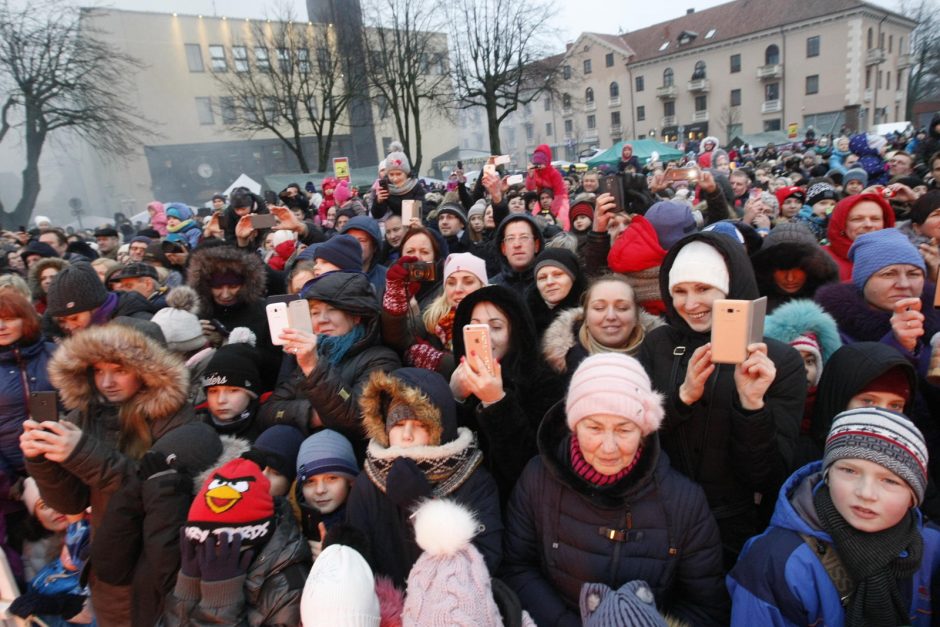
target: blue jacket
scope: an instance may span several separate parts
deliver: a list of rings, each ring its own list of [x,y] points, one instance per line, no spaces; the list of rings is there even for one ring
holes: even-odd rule
[[[47,374],[47,364],[56,348],[55,343],[39,341],[31,345],[0,351],[0,472],[7,473],[12,477],[16,474],[24,474],[24,464],[19,442],[22,426],[27,417],[27,400],[31,391],[51,391],[55,389],[49,381]]]
[[[726,581],[732,600],[732,625],[818,626],[838,626],[844,624],[844,611],[834,584],[814,551],[798,534],[804,533],[831,544],[831,537],[820,529],[811,497],[820,484],[822,462],[816,461],[796,471],[782,487],[770,525],[764,533],[749,540]],[[922,565],[911,581],[900,581],[901,594],[910,599],[911,625],[930,625],[932,609],[931,598],[939,593],[935,588],[940,579],[937,572],[940,567],[940,530],[932,526],[922,526],[924,553]]]

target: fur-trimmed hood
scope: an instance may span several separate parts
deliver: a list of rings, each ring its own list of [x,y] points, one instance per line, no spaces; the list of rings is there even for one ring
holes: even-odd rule
[[[819,245],[808,228],[798,223],[787,223],[775,227],[767,237],[762,247],[751,258],[760,294],[768,297],[771,310],[783,303],[794,299],[805,298],[811,299],[819,287],[825,284],[837,282],[839,278],[839,269],[832,257]],[[797,268],[806,272],[806,283],[796,294],[787,294],[778,288],[773,278],[773,273],[777,270],[787,270]]]
[[[55,354],[49,364],[49,378],[60,394],[65,409],[85,411],[99,399],[93,382],[92,365],[98,362],[122,364],[139,375],[144,384],[130,402],[123,403],[120,410],[122,420],[142,419],[151,423],[171,417],[186,404],[189,387],[189,372],[181,359],[142,333],[130,327],[118,324],[108,324],[88,328],[65,340]]]
[[[797,299],[780,306],[772,314],[767,316],[765,322],[765,336],[773,338],[788,344],[798,338],[810,332],[815,335],[819,343],[823,363],[827,362],[834,352],[841,347],[842,343],[835,320],[816,303],[809,300]]]
[[[439,373],[417,368],[401,368],[391,373],[374,371],[360,394],[359,403],[362,413],[363,427],[367,437],[383,447],[389,447],[386,417],[393,400],[409,406],[414,414],[414,418],[424,424],[431,436],[431,441],[442,445],[454,440],[457,436],[456,406],[447,381]]]
[[[266,295],[267,277],[262,260],[255,254],[241,251],[231,246],[223,245],[199,249],[191,255],[188,273],[188,285],[194,289],[201,299],[202,311],[211,316],[215,308],[210,286],[211,277],[216,274],[230,272],[244,277],[245,281],[238,295],[239,302],[244,304],[258,302]]]
[[[28,275],[28,284],[32,295],[34,299],[43,298],[46,294],[42,291],[40,278],[43,271],[52,267],[56,268],[59,272],[70,264],[68,261],[57,257],[41,258],[30,267]]]

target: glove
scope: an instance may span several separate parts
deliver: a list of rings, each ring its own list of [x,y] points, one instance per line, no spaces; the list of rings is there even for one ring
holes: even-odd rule
[[[185,528],[181,528],[180,533],[180,540],[181,562],[180,570],[183,575],[193,578],[199,578],[201,574],[200,569],[199,557],[197,553],[197,545],[187,538],[185,532]]]
[[[165,455],[159,452],[150,450],[140,459],[138,467],[138,475],[143,482],[155,475],[172,469]]]
[[[55,615],[68,619],[78,614],[84,607],[85,597],[81,595],[64,593],[49,595],[44,595],[34,591],[30,591],[14,600],[9,608],[9,612],[24,619],[32,615]]]
[[[431,496],[432,492],[432,487],[413,459],[401,457],[394,461],[387,476],[386,485],[386,495],[399,507],[409,510],[423,498]]]
[[[218,545],[213,542],[214,536],[212,536],[197,549],[200,559],[201,578],[203,582],[223,581],[240,577],[246,574],[254,554],[251,550],[241,552],[242,539],[240,534],[236,533],[233,537],[226,534],[218,536]]]
[[[394,315],[404,315],[408,310],[409,301],[420,289],[420,283],[408,281],[408,272],[403,264],[418,262],[418,258],[411,256],[402,256],[386,272],[386,288],[383,298],[383,309],[388,313]]]
[[[411,346],[405,352],[405,362],[415,367],[429,370],[436,371],[445,352],[435,348],[427,343],[420,343]]]

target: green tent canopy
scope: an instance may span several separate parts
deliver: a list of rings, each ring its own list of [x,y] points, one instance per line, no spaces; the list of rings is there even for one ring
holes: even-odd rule
[[[640,160],[641,165],[645,165],[654,151],[658,153],[661,161],[677,160],[684,156],[682,152],[672,146],[651,139],[642,139],[631,141],[620,141],[605,151],[595,156],[585,162],[591,167],[598,167],[603,165],[616,166],[619,162],[623,145],[628,143],[633,146],[633,154]]]

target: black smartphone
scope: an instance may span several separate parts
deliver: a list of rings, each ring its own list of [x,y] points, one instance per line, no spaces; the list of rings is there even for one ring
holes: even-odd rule
[[[409,281],[426,282],[432,282],[436,280],[436,268],[435,264],[427,262],[413,262],[403,264],[405,269],[408,271]]]
[[[386,177],[382,177],[379,182],[379,186],[386,191],[388,191],[389,187],[389,181],[387,177],[386,175]]]
[[[456,169],[461,170],[463,169],[463,166],[462,161],[458,161],[456,165]]]
[[[621,212],[625,209],[623,197],[623,183],[620,174],[605,175],[601,180],[600,193],[608,193],[612,195],[616,203],[616,209],[612,210],[615,212]]]
[[[228,337],[230,331],[217,319],[214,318],[209,321],[215,328],[219,333],[225,337]]]
[[[53,391],[30,392],[28,403],[28,410],[30,418],[37,422],[50,421],[58,421],[57,393]]]
[[[320,537],[319,523],[323,521],[323,515],[311,505],[305,504],[300,508],[301,514],[301,524],[304,537],[308,540],[318,541],[322,542],[324,538]]]

